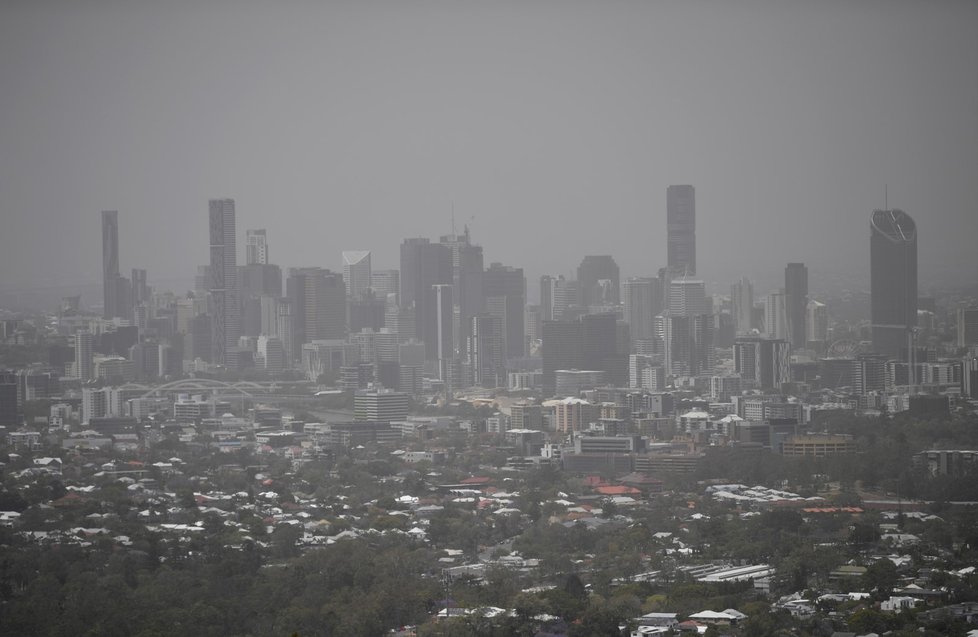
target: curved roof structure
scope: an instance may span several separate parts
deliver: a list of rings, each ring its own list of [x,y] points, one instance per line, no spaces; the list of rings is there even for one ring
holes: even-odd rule
[[[895,243],[908,243],[916,240],[916,225],[912,218],[902,210],[894,209],[892,210],[875,210],[872,216],[871,227],[874,231]]]

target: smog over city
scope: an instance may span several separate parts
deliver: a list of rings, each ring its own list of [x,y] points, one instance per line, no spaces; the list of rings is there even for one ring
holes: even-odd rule
[[[811,635],[971,635],[978,617],[978,3],[967,1],[363,1],[5,0],[0,12],[0,635]]]

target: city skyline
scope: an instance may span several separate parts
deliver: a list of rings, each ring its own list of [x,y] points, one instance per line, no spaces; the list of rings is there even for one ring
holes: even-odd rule
[[[927,236],[919,254],[921,286],[965,283],[978,264],[969,242],[978,232],[974,106],[978,92],[969,75],[978,62],[978,46],[968,32],[978,8],[959,3],[840,6],[804,5],[789,11],[765,2],[743,2],[724,7],[670,4],[556,9],[556,5],[445,8],[424,19],[408,9],[387,6],[384,27],[363,7],[308,9],[274,20],[257,4],[229,14],[175,7],[85,12],[65,4],[56,16],[16,2],[3,9],[1,77],[10,88],[0,100],[0,131],[9,142],[0,167],[0,210],[7,227],[0,235],[0,290],[98,282],[101,278],[92,213],[120,210],[119,240],[126,262],[148,271],[152,280],[190,279],[208,242],[196,223],[203,200],[234,196],[241,228],[268,228],[277,264],[340,269],[340,253],[353,247],[372,250],[375,269],[395,267],[400,238],[448,234],[453,214],[486,249],[485,259],[522,267],[531,281],[541,274],[570,274],[582,254],[611,254],[624,277],[652,275],[666,263],[666,187],[690,183],[697,189],[697,273],[711,289],[726,289],[743,275],[762,282],[754,292],[763,296],[787,262],[805,262],[815,290],[827,276],[843,276],[869,288],[869,259],[865,244],[865,212],[892,203],[913,215]],[[262,46],[246,50],[234,41],[219,55],[206,35],[217,25],[263,36]],[[200,98],[213,90],[208,77],[231,97],[217,105]],[[550,250],[541,238],[560,226],[562,246]],[[183,96],[159,106],[157,91]],[[281,93],[299,97],[287,102],[262,98]],[[323,24],[344,27],[313,38]],[[171,50],[174,33],[185,46]]]

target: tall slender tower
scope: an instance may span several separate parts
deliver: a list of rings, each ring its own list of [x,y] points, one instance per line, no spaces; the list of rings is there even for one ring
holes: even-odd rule
[[[785,272],[785,297],[788,341],[793,349],[803,349],[806,344],[806,313],[808,301],[808,269],[803,263],[788,263]]]
[[[747,277],[743,277],[741,280],[733,284],[731,288],[731,298],[733,309],[733,317],[736,324],[736,334],[741,335],[750,333],[752,325],[752,314],[754,305],[753,296],[753,284]]]
[[[109,319],[119,316],[119,263],[118,240],[118,211],[102,211],[102,250],[103,272],[103,317]]]
[[[910,345],[917,320],[918,291],[917,286],[917,230],[913,219],[901,210],[874,210],[871,220],[871,319],[873,348],[876,353],[905,360],[912,354]]]
[[[672,185],[667,187],[667,263],[669,270],[674,273],[692,276],[696,274],[695,208],[695,191],[693,185]]]
[[[212,302],[212,362],[224,365],[229,350],[237,346],[240,333],[240,309],[237,285],[236,244],[235,229],[235,204],[233,199],[215,199],[209,201],[210,269],[211,274],[210,291]]]
[[[93,357],[94,337],[92,333],[86,330],[76,331],[74,344],[75,350],[75,376],[83,382],[85,382],[92,379],[94,375],[93,370]]]

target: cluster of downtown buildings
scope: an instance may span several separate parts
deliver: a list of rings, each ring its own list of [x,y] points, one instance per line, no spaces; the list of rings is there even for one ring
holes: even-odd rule
[[[119,213],[102,212],[103,304],[101,319],[81,311],[78,297],[64,300],[57,327],[74,344],[55,371],[23,370],[18,383],[18,402],[45,394],[43,386],[58,376],[86,383],[96,378],[151,381],[195,375],[262,373],[271,378],[301,375],[311,381],[345,390],[381,389],[416,396],[461,396],[503,388],[545,398],[577,398],[596,388],[618,388],[648,393],[683,392],[715,403],[760,396],[775,405],[819,391],[838,390],[859,408],[903,410],[921,389],[971,397],[978,395],[978,311],[965,304],[948,311],[949,320],[938,320],[932,299],[920,307],[917,290],[917,228],[910,216],[899,210],[876,210],[871,215],[871,316],[868,324],[836,331],[827,306],[809,295],[808,269],[801,263],[786,264],[783,287],[759,298],[747,277],[733,283],[729,297],[710,296],[697,274],[695,190],[687,184],[667,188],[667,263],[655,275],[622,279],[611,255],[586,255],[581,259],[574,279],[544,274],[539,281],[539,304],[527,305],[527,283],[522,268],[484,261],[483,248],[472,241],[468,228],[439,238],[407,238],[400,244],[400,269],[373,270],[370,251],[343,251],[341,272],[316,266],[285,269],[272,263],[265,229],[245,231],[245,264],[239,264],[235,204],[231,199],[210,200],[208,212],[210,247],[208,264],[198,267],[194,293],[181,296],[152,290],[145,269],[133,269],[130,279],[120,275]],[[941,339],[920,340],[940,329],[957,329],[951,349],[932,346]]]

